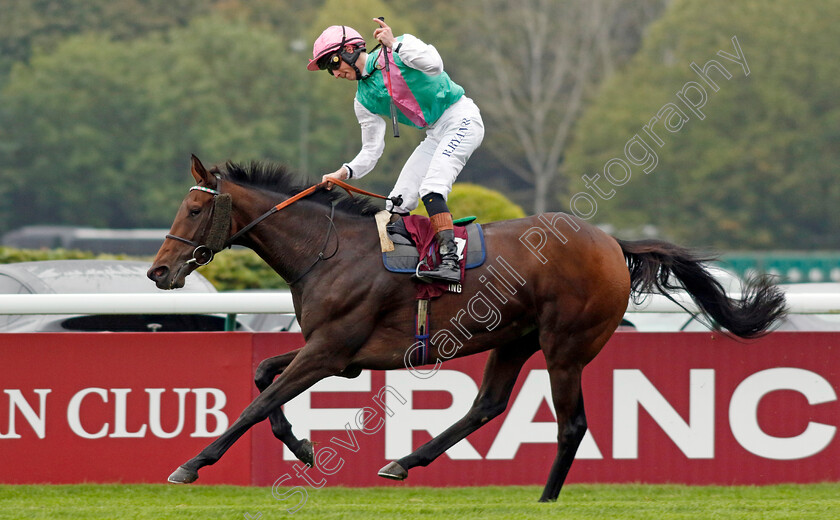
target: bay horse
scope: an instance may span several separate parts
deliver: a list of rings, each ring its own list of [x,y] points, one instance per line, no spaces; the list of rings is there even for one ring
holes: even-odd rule
[[[504,411],[522,365],[539,350],[546,359],[558,428],[557,451],[540,501],[556,501],[587,427],[580,374],[618,328],[631,296],[685,288],[713,328],[744,338],[760,337],[786,312],[783,294],[764,276],[747,281],[739,299],[731,299],[703,265],[709,260],[688,249],[659,240],[622,241],[583,221],[560,212],[483,224],[488,261],[467,273],[461,294],[447,293],[434,301],[438,325],[457,322],[463,341],[433,336],[429,352],[429,363],[490,350],[477,398],[466,415],[436,437],[408,455],[385,466],[378,475],[402,481],[412,467],[428,465],[450,447]],[[343,196],[336,187],[300,186],[282,167],[266,163],[228,164],[207,171],[194,155],[190,167],[196,183],[183,201],[147,276],[162,290],[183,287],[186,276],[232,242],[251,248],[290,284],[295,310],[306,343],[303,348],[262,361],[254,379],[260,393],[224,433],[174,472],[168,480],[176,484],[196,481],[199,468],[215,463],[246,430],[268,417],[275,435],[303,462],[315,466],[312,442],[295,438],[281,406],[319,381],[330,376],[356,377],[363,370],[405,369],[405,348],[415,342],[415,289],[405,276],[384,270],[374,214],[380,210],[368,198]],[[492,322],[473,303],[479,295],[499,311]]]

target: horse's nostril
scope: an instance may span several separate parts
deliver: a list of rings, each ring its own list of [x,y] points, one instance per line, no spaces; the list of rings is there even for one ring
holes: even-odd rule
[[[165,266],[159,266],[159,267],[148,270],[147,276],[153,281],[157,281],[165,277],[168,272],[168,268]]]

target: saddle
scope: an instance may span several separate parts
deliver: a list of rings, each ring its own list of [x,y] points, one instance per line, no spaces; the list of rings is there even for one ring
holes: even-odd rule
[[[390,223],[385,226],[388,237],[393,244],[393,250],[383,252],[383,264],[386,269],[395,273],[415,274],[420,259],[420,255],[415,242],[407,228],[404,218],[400,217],[395,221]],[[465,233],[456,233],[456,241],[459,257],[463,259],[466,253],[464,268],[469,269],[479,267],[484,263],[486,256],[483,231],[480,224],[473,222],[474,219],[463,219],[455,222],[456,226],[464,229]],[[420,219],[428,221],[428,217],[412,216],[411,219],[418,219],[413,224],[424,224]],[[435,248],[437,244],[433,242],[431,247]]]

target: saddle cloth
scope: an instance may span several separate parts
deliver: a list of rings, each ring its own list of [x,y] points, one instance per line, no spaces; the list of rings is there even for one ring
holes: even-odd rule
[[[420,258],[419,252],[406,227],[404,220],[401,218],[394,223],[387,225],[388,236],[393,243],[394,247],[393,251],[383,252],[383,263],[386,269],[395,273],[407,273],[414,274]],[[486,258],[483,230],[479,223],[471,223],[463,227],[466,231],[466,260],[464,264],[465,270],[481,266]],[[456,231],[456,243],[459,249],[459,256],[463,258],[464,239],[459,238]],[[428,220],[428,218],[420,216],[411,216],[410,219],[423,219]]]

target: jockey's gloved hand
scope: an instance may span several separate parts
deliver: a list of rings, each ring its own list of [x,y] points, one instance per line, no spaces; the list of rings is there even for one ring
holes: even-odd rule
[[[407,216],[410,214],[410,210],[408,210],[402,207],[403,199],[401,195],[399,195],[390,197],[386,200],[385,209],[390,212],[402,216]]]

